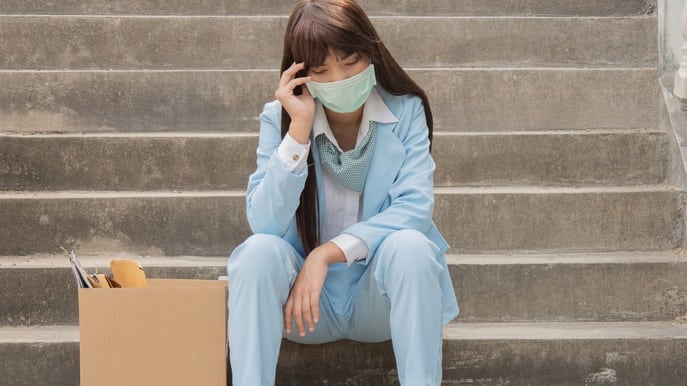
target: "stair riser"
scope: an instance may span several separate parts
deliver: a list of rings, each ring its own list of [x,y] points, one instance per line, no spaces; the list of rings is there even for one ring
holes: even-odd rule
[[[616,0],[504,0],[435,0],[430,3],[422,0],[410,0],[391,2],[383,0],[359,0],[360,5],[370,14],[453,15],[590,15],[642,15],[655,10],[656,0],[624,0],[620,3]],[[284,15],[290,13],[297,1],[250,0],[218,1],[176,0],[161,2],[154,0],[64,0],[57,2],[29,2],[22,0],[4,0],[0,5],[0,13],[93,14],[139,14],[224,15],[241,14]]]
[[[3,131],[18,132],[166,131],[202,131],[245,132],[257,130],[257,117],[265,103],[272,100],[278,81],[278,73],[274,71],[247,71],[170,72],[0,72],[0,119]],[[654,69],[577,70],[573,69],[548,70],[489,69],[412,70],[408,72],[428,91],[435,117],[435,129],[465,131],[613,128],[656,128],[658,86]]]
[[[228,256],[230,250],[250,235],[245,213],[245,196],[230,197],[211,197],[195,198],[173,197],[165,198],[149,197],[50,199],[4,200],[0,205],[0,213],[13,213],[2,221],[1,227],[7,230],[0,238],[0,244],[9,243],[0,248],[0,255],[20,255],[38,252],[58,253],[60,246],[70,248],[75,240],[80,243],[82,251],[124,251],[155,255],[195,255]]]
[[[455,250],[470,253],[545,250],[665,250],[678,247],[683,240],[683,205],[679,194],[668,192],[591,193],[536,194],[498,193],[455,195],[436,195],[435,220]]]
[[[58,17],[32,16],[0,16],[0,69],[166,69],[183,68],[204,69],[227,68],[280,68],[286,17],[235,17],[225,18],[209,17],[191,18],[62,16]],[[506,18],[458,19],[452,18],[374,18],[374,23],[386,45],[403,66],[412,67],[491,66],[602,66],[655,67],[657,62],[656,18],[635,18],[606,19],[554,18]],[[442,32],[442,39],[436,39],[437,30]]]
[[[171,189],[186,190],[245,189],[249,175],[255,170],[255,150],[257,146],[257,136],[208,137],[55,137],[14,136],[0,138],[0,190],[152,190]],[[534,184],[538,185],[655,184],[665,181],[670,137],[666,133],[579,133],[531,135],[490,135],[448,136],[438,135],[434,137],[433,156],[437,164],[434,183],[438,186]]]
[[[652,69],[626,70],[621,69],[605,70],[482,70],[420,71],[411,73],[428,92],[435,118],[435,128],[439,130],[472,131],[546,129],[626,128],[656,127],[658,85],[656,81],[656,71]]]
[[[124,138],[82,137],[0,137],[0,190],[158,190],[162,189],[197,190],[242,190],[246,188],[249,174],[255,170],[256,158],[257,136],[216,137],[154,138],[128,137]]]
[[[624,339],[570,340],[541,341],[522,339],[504,341],[499,339],[482,341],[462,340],[448,342],[444,347],[444,380],[460,380],[466,383],[498,385],[514,384],[519,385],[580,385],[607,384],[656,386],[682,384],[687,374],[684,363],[687,357],[684,351],[687,347],[685,340],[646,340]],[[604,375],[604,369],[608,369],[615,373],[615,383],[612,376]]]
[[[687,313],[687,267],[683,262],[669,263],[601,264],[572,264],[460,265],[451,267],[452,278],[461,310],[459,320],[467,322],[500,322],[533,320],[542,321],[611,321],[670,320]]]
[[[516,194],[508,193],[436,194],[435,220],[455,252],[478,253],[509,250],[665,250],[678,247],[683,239],[683,207],[679,193],[663,191],[647,192],[601,193]],[[245,217],[245,197],[143,197],[114,198],[71,198],[47,199],[17,198],[0,200],[0,213],[13,214],[2,218],[0,226],[6,230],[0,237],[0,255],[20,255],[45,252],[55,254],[60,246],[69,247],[73,240],[80,241],[83,252],[119,251],[155,255],[193,255],[228,256],[230,250],[250,234]]]
[[[28,386],[45,385],[78,386],[80,381],[79,366],[79,346],[78,342],[52,343],[47,342],[35,343],[6,343],[0,345],[0,374],[2,374],[2,385],[11,386]]]
[[[636,385],[680,385],[687,373],[682,361],[687,358],[683,351],[687,346],[686,341],[630,340],[569,340],[541,341],[496,339],[492,341],[455,340],[445,341],[443,353],[443,385],[467,384],[508,385],[563,385],[610,384],[610,377],[594,376],[604,369],[615,370],[617,384]],[[328,380],[327,384],[338,385],[348,385],[351,378],[356,385],[374,385],[398,384],[390,343],[384,343],[371,345],[351,342],[337,343],[322,348],[315,346],[298,346],[284,341],[279,369],[277,385],[319,385],[322,379]],[[341,360],[356,368],[340,367]],[[308,363],[307,369],[303,369],[303,363]],[[292,349],[295,355],[288,355]]]
[[[665,181],[671,139],[664,133],[550,133],[537,135],[494,135],[446,136],[438,135],[434,137],[432,152],[437,165],[434,179],[436,186],[523,185],[625,185],[656,184]]]
[[[687,266],[677,263],[645,263],[641,264],[566,264],[480,265],[462,264],[450,266],[453,282],[461,312],[458,320],[470,322],[500,322],[529,320],[544,321],[604,321],[669,320],[687,313]],[[68,268],[5,268],[0,270],[0,326],[77,325],[78,321],[77,293],[73,275]],[[217,265],[210,267],[150,267],[142,261],[148,277],[215,279],[226,274],[226,259],[218,259]],[[107,263],[99,269],[109,272]],[[608,281],[609,276],[619,280]],[[56,261],[63,256],[55,256]]]
[[[684,364],[687,359],[687,340],[600,339],[592,340],[562,340],[544,341],[495,339],[491,340],[453,340],[444,342],[443,357],[443,384],[483,384],[496,385],[513,384],[544,385],[618,384],[627,385],[681,385],[687,375]],[[397,384],[398,380],[391,343],[368,344],[346,341],[323,345],[298,345],[284,340],[277,372],[277,385],[321,385],[324,380],[329,385],[368,385]],[[21,344],[6,344],[0,345],[0,368],[8,385],[19,386],[42,384],[46,380],[55,385],[79,385],[78,341],[43,345]]]

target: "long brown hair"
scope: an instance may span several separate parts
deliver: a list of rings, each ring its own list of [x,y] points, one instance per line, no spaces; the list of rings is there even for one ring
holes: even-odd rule
[[[377,82],[386,92],[395,95],[413,94],[421,98],[424,107],[431,149],[433,126],[433,119],[428,99],[425,92],[414,82],[389,53],[364,11],[354,0],[302,0],[297,4],[288,21],[284,41],[284,48],[280,75],[294,63],[305,62],[305,74],[309,68],[323,64],[330,49],[348,55],[356,52],[368,56],[374,65]],[[317,186],[313,160],[311,151],[308,157],[308,175],[304,189],[300,197],[300,204],[296,212],[297,229],[306,256],[319,244],[319,232]],[[282,139],[288,131],[292,119],[282,107],[281,131]]]

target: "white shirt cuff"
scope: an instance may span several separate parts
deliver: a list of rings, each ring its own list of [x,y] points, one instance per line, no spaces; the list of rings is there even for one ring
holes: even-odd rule
[[[287,133],[284,137],[277,151],[282,164],[290,172],[296,174],[300,174],[307,168],[307,158],[310,146],[310,141],[306,144],[300,144]]]
[[[330,241],[334,243],[343,251],[347,262],[347,266],[349,266],[354,262],[366,258],[368,252],[368,248],[365,242],[361,239],[353,235],[341,233]]]

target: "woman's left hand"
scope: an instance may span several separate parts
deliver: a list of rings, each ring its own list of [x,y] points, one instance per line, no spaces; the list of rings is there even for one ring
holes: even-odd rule
[[[320,296],[326,277],[329,264],[336,262],[345,262],[345,256],[342,250],[335,244],[330,241],[318,247],[311,252],[306,259],[299,273],[287,299],[284,310],[284,317],[285,327],[287,334],[291,334],[292,318],[295,318],[296,325],[300,336],[305,336],[305,329],[304,318],[308,326],[309,331],[313,332],[315,328],[313,325],[319,321],[319,302]]]

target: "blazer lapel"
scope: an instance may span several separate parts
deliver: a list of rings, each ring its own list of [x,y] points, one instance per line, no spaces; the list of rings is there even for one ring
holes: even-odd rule
[[[325,205],[325,200],[323,176],[323,172],[322,165],[320,159],[319,153],[319,149],[312,135],[311,136],[311,145],[313,161],[315,168],[317,186],[318,208],[318,212],[320,216],[324,213]]]
[[[398,123],[394,123],[386,124],[378,123],[376,133],[377,136],[375,148],[371,158],[363,195],[362,220],[366,220],[379,212],[388,194],[389,189],[393,182],[405,158],[405,150],[402,143],[392,131]]]

